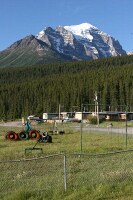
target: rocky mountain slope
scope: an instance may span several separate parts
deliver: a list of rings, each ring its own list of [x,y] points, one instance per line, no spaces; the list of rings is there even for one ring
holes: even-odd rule
[[[92,25],[87,23],[82,23],[84,24],[69,26],[59,26],[55,28],[47,27],[35,36],[31,35],[24,38],[18,41],[13,44],[8,48],[0,53],[0,67],[15,66],[25,66],[44,63],[60,62],[64,61],[81,60],[88,60],[101,58],[115,56],[120,56],[126,54],[119,42],[109,35],[101,31],[97,28]]]

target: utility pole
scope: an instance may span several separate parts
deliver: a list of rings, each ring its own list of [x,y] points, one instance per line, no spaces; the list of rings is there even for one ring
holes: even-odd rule
[[[97,92],[95,92],[95,100],[94,98],[95,104],[95,113],[97,117],[97,125],[99,128],[99,108],[98,101]]]
[[[61,105],[59,103],[59,123],[60,121],[60,111],[61,113],[60,109]]]

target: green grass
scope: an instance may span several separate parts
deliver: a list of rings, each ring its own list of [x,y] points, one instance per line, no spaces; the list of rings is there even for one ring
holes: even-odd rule
[[[65,134],[62,135],[54,133],[52,136],[53,143],[38,143],[36,147],[44,149],[43,150],[43,156],[51,154],[53,154],[65,152],[78,152],[87,153],[100,153],[114,151],[122,150],[128,148],[132,148],[133,140],[132,134],[128,135],[126,139],[126,134],[121,134],[118,128],[118,133],[114,133],[110,130],[106,133],[98,132],[94,132],[88,127],[89,132],[83,132],[82,135],[82,144],[81,141],[81,134],[79,130],[79,132],[75,132],[72,124],[70,125],[65,124],[65,127],[63,127],[63,130],[65,130]],[[0,127],[0,160],[9,160],[25,158],[32,157],[40,156],[40,152],[38,151],[30,152],[25,155],[25,152],[24,154],[26,148],[31,148],[35,145],[37,141],[36,140],[16,141],[9,141],[5,139],[5,135],[7,131],[12,130],[16,132],[20,132],[21,128],[9,127]],[[33,127],[37,130],[40,130],[40,132],[52,130],[52,125],[43,124],[41,125],[37,125]],[[59,130],[62,130],[62,127],[60,127]]]
[[[81,152],[81,136],[80,132],[76,132],[71,125],[66,124],[64,128],[65,132],[63,135],[57,134],[52,134],[53,143],[39,143],[37,147],[43,148],[43,155],[39,151],[29,152],[25,155],[25,148],[29,148],[33,147],[36,141],[35,140],[19,141],[9,141],[5,140],[5,135],[7,131],[12,130],[18,132],[21,128],[5,127],[0,127],[0,160],[6,161],[7,160],[20,160],[22,161],[10,162],[0,162],[1,171],[0,174],[1,179],[0,184],[0,200],[41,200],[45,199],[52,200],[73,200],[77,199],[90,200],[118,199],[123,200],[133,200],[133,160],[132,162],[133,152],[129,152],[117,154],[94,156],[86,157],[88,156],[66,155],[67,191],[64,190],[64,159],[63,155],[46,158],[41,158],[39,157],[65,152]],[[126,149],[125,140],[125,135],[117,133],[101,133],[89,131],[91,132],[83,132],[82,137],[82,153],[86,153],[90,154],[112,152]],[[52,130],[52,125],[41,124],[33,127],[41,131]],[[132,142],[133,140],[132,135],[128,135],[128,141],[127,148],[132,148]],[[39,158],[39,159],[25,161],[25,159],[34,158]]]

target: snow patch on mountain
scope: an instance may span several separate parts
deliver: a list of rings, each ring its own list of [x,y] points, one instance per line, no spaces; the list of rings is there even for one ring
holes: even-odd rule
[[[93,40],[93,36],[90,34],[90,30],[92,29],[96,29],[97,31],[97,28],[92,25],[88,23],[83,23],[79,25],[64,26],[65,29],[73,33],[76,38],[79,39],[85,38],[89,40],[91,42]]]

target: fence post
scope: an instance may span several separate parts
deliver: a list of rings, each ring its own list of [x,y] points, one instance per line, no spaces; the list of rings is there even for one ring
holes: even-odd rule
[[[66,165],[66,155],[64,155],[64,186],[65,192],[67,189],[67,178]]]
[[[127,128],[127,107],[126,110],[125,116],[126,124],[126,150],[127,148],[127,139],[128,135]]]
[[[80,131],[80,147],[81,149],[80,150],[82,154],[82,146],[83,146],[82,142],[83,144],[82,139],[82,133],[83,129],[82,131],[83,125],[83,121],[82,123],[83,119],[83,115],[82,117],[83,113],[83,108],[82,110],[83,104],[81,104],[81,118]]]

